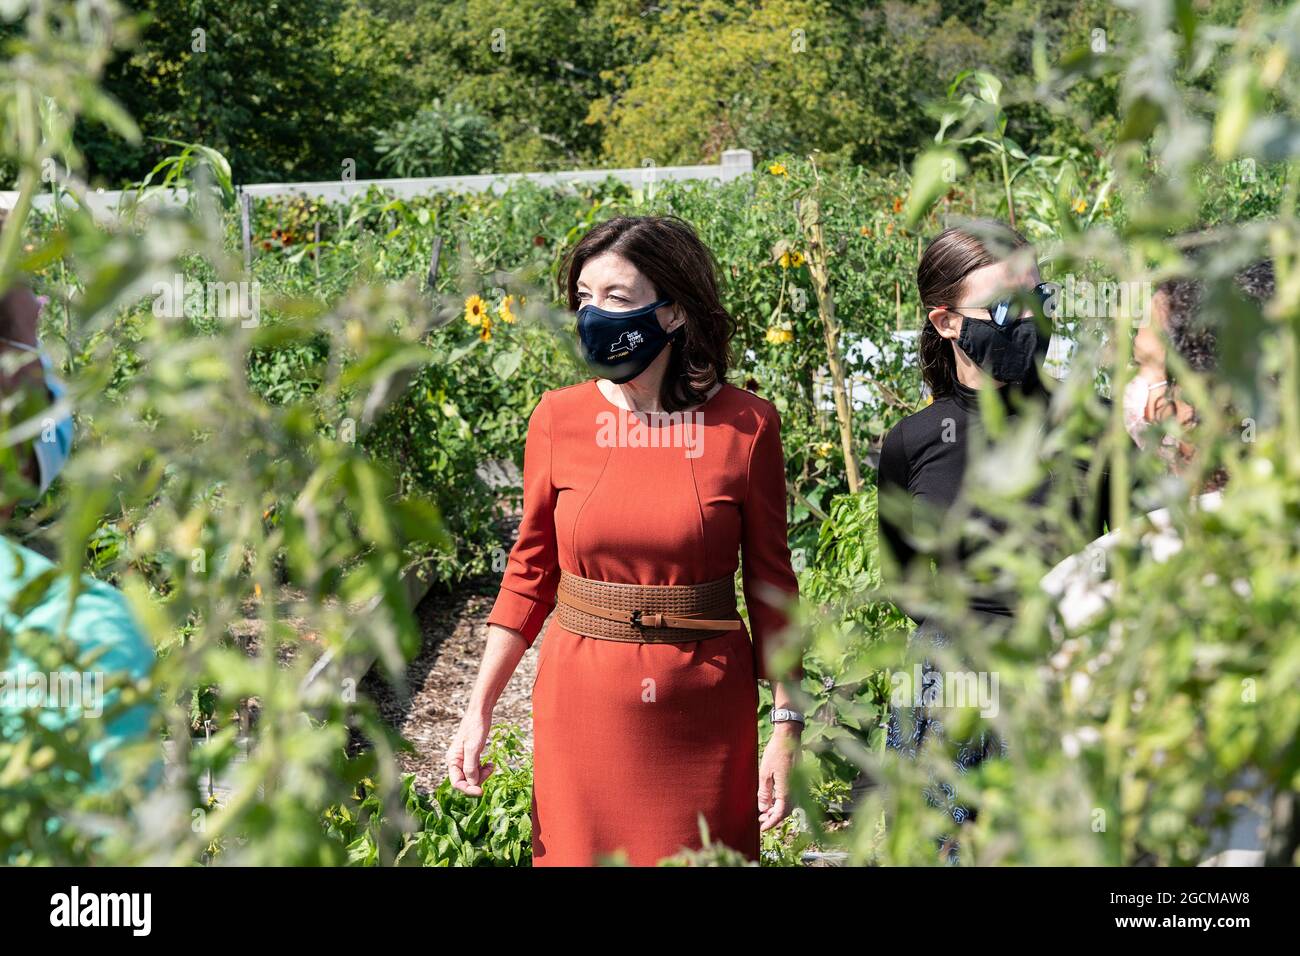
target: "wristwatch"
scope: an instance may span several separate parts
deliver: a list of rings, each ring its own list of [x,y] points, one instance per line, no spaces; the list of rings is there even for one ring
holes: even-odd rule
[[[783,722],[796,722],[802,725],[805,721],[804,714],[794,710],[786,708],[776,708],[771,711],[770,719],[773,724]]]

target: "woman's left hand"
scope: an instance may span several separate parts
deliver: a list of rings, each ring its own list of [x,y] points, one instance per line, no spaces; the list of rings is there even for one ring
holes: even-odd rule
[[[760,765],[758,799],[760,832],[769,830],[781,823],[790,813],[793,808],[789,792],[789,782],[792,768],[798,755],[802,725],[796,722],[782,722],[774,725],[773,734],[764,751]]]

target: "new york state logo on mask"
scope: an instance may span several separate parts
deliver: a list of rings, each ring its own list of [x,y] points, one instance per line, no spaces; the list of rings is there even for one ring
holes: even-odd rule
[[[625,349],[629,353],[635,350],[636,347],[644,341],[644,337],[641,332],[634,330],[630,330],[625,332],[616,340],[611,344],[609,353],[613,355]]]

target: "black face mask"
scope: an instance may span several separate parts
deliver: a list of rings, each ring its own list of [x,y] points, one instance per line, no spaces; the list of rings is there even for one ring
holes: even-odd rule
[[[1044,335],[1037,320],[1033,316],[1011,321],[1002,326],[986,321],[964,316],[957,344],[970,358],[995,380],[1009,384],[1017,384],[1025,381],[1039,364],[1046,358],[1051,336]]]
[[[964,315],[957,344],[970,358],[995,380],[1008,384],[1024,383],[1045,359],[1050,342],[1050,333],[1044,333],[1044,325],[1035,315],[1012,320],[1007,317],[1022,295],[1018,294],[989,307],[991,321],[976,319]],[[1033,291],[1045,316],[1050,315],[1054,304],[1055,288],[1041,283]]]
[[[681,326],[671,334],[664,331],[654,313],[658,308],[674,304],[671,300],[665,299],[635,310],[616,312],[604,310],[590,304],[578,309],[578,332],[587,361],[594,373],[617,384],[624,384],[643,373],[669,342],[680,340]]]

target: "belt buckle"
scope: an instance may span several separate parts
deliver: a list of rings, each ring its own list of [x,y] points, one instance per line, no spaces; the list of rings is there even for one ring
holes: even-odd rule
[[[665,626],[662,612],[649,612],[650,616],[652,620],[648,622],[644,620],[644,615],[648,613],[638,608],[630,613],[630,624],[639,630],[648,627],[657,628],[661,628]]]

